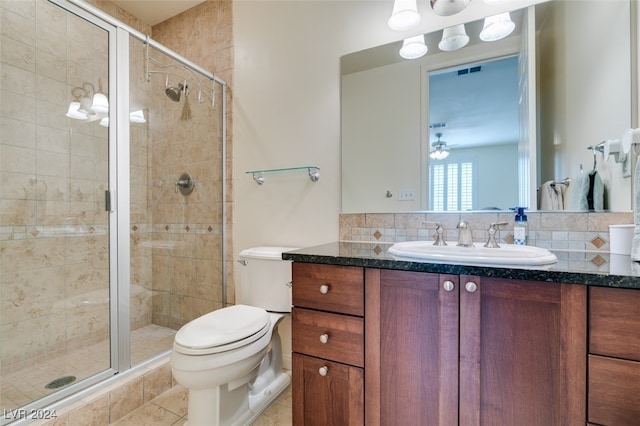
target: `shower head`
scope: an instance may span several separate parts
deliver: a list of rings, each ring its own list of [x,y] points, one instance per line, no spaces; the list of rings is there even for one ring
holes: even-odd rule
[[[179,102],[181,94],[181,93],[184,89],[184,85],[180,82],[177,87],[171,86],[167,87],[165,90],[166,95],[173,101],[175,102]]]

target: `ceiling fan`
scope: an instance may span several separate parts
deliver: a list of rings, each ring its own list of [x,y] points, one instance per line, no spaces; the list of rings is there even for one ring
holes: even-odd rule
[[[442,134],[443,133],[439,132],[434,135],[438,138],[437,141],[431,143],[431,147],[429,155],[431,159],[438,160],[442,160],[446,158],[449,154],[449,150],[446,142],[441,140]]]

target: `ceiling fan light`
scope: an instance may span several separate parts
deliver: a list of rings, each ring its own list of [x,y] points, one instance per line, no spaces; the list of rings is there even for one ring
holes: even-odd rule
[[[511,19],[509,11],[485,18],[484,25],[482,30],[479,35],[479,38],[483,41],[487,42],[496,41],[506,37],[515,29],[515,25]]]
[[[443,51],[452,51],[457,50],[467,45],[469,41],[469,37],[466,33],[464,24],[460,24],[455,26],[449,27],[444,29],[442,38],[438,45],[439,49]]]
[[[406,59],[415,59],[419,58],[423,56],[428,52],[428,48],[425,43],[424,35],[419,35],[404,40],[401,48],[399,52],[400,56]]]
[[[442,160],[448,157],[449,153],[447,150],[437,149],[431,151],[429,155],[431,159],[438,160]]]
[[[418,25],[421,21],[421,17],[417,10],[417,0],[395,0],[393,8],[392,14],[388,21],[388,26],[392,29],[398,31],[402,31],[410,29]]]

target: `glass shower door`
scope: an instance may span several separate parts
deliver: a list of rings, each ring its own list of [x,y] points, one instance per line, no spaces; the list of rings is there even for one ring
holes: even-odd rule
[[[110,228],[105,195],[109,188],[109,34],[109,30],[46,1],[12,1],[0,3],[2,18],[0,66],[0,213],[0,407],[4,413],[29,404],[83,380],[110,369]]]

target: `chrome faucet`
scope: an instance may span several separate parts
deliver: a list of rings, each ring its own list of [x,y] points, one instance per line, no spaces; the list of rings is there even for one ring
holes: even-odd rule
[[[436,222],[422,222],[426,225],[434,225],[436,228],[436,233],[434,236],[435,241],[434,241],[433,245],[438,246],[445,246],[447,245],[446,238],[446,234],[445,230],[440,223]]]
[[[495,235],[497,231],[498,231],[500,226],[504,226],[507,225],[507,222],[495,222],[490,224],[490,226],[488,230],[489,239],[488,240],[484,247],[491,248],[501,248],[495,239]]]
[[[473,247],[473,242],[472,233],[471,229],[466,221],[460,221],[457,226],[458,232],[458,242],[457,246],[468,247]]]

